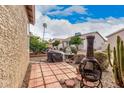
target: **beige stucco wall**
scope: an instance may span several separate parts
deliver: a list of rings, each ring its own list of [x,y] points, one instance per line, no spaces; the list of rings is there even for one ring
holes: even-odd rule
[[[92,34],[88,34],[88,35],[92,35],[95,36],[94,43],[94,49],[98,50],[102,50],[104,48],[102,48],[105,44],[105,42],[101,36],[99,34],[95,33],[90,33]],[[85,36],[81,36],[82,39],[84,39],[83,44],[84,45],[80,46],[80,48],[81,46],[83,50],[87,50],[87,38],[86,40],[87,35],[83,35]]]
[[[24,6],[0,6],[0,87],[21,87],[22,82],[26,72],[29,61],[28,50],[28,44],[27,29],[27,25],[28,21],[26,11]]]
[[[124,31],[122,31],[109,37],[108,38],[108,43],[110,44],[112,51],[115,45],[116,46],[117,35],[118,37],[119,35],[124,42]]]
[[[88,50],[87,49],[87,41],[86,37],[89,35],[91,35],[95,36],[94,43],[94,49],[104,51],[107,47],[106,48],[106,43],[101,36],[97,33],[89,33],[91,34],[86,35],[88,34],[84,35],[82,35],[81,38],[83,40],[82,44],[81,44],[78,46],[79,50],[84,51]],[[66,40],[66,41],[70,41],[70,38],[69,38],[67,39]],[[63,45],[67,46],[67,44],[68,43],[64,42],[65,44]]]

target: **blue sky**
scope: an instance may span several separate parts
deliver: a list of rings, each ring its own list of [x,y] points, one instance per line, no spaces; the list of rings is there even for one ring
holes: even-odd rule
[[[83,34],[83,33],[87,33],[95,31],[97,31],[104,37],[109,34],[121,29],[122,28],[124,27],[124,6],[122,5],[85,5],[81,6],[73,5],[74,6],[68,5],[53,5],[55,6],[49,5],[45,5],[41,6],[36,6],[36,22],[35,26],[31,27],[35,30],[34,34],[41,36],[42,36],[42,25],[45,21],[47,23],[48,27],[46,33],[46,38],[66,38],[66,37],[74,35],[74,33],[79,32]]]
[[[116,5],[117,6],[113,5],[109,6],[111,5],[103,5],[105,6],[99,5],[95,5],[97,6],[91,5],[86,5],[88,6],[83,6],[81,7],[86,8],[86,11],[87,13],[82,14],[74,12],[70,15],[66,16],[60,15],[52,15],[46,14],[47,15],[52,19],[64,19],[68,20],[72,23],[74,24],[78,22],[82,22],[87,21],[87,18],[93,18],[97,19],[101,18],[116,17],[114,18],[124,17],[124,8],[123,4],[122,6]],[[59,10],[62,11],[72,6],[70,5],[61,5],[63,6],[59,5],[58,7],[63,7],[63,8]],[[55,9],[51,10],[50,11],[50,12],[54,12],[57,10]],[[45,15],[45,13],[43,14]]]

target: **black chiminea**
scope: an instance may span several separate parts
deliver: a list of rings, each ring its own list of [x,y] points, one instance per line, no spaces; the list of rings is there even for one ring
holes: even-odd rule
[[[101,84],[101,88],[102,86],[101,80],[102,72],[101,68],[99,64],[99,63],[94,56],[94,48],[93,48],[95,36],[87,36],[87,52],[86,56],[81,62],[79,66],[79,69],[82,79],[80,83],[80,87],[85,87],[83,86],[92,87],[99,87]],[[91,86],[90,86],[85,83],[84,82],[84,81],[93,82],[93,83],[98,82],[97,85]]]

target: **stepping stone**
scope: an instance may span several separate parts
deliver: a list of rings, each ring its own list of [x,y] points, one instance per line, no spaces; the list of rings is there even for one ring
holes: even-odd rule
[[[81,81],[82,78],[80,74],[78,74],[76,78],[77,80]]]
[[[92,87],[96,85],[92,82],[86,81],[84,79],[84,84],[90,86],[88,87]]]
[[[75,81],[71,79],[70,80],[66,80],[65,83],[67,87],[72,88],[75,86]]]
[[[64,84],[66,80],[64,79],[60,79],[60,82],[59,80],[60,84]]]

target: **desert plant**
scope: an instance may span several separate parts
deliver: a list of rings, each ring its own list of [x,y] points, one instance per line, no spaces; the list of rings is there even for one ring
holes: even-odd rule
[[[95,52],[95,57],[98,61],[100,64],[102,70],[104,71],[109,67],[109,63],[107,59],[107,54],[103,52]]]
[[[117,41],[116,45],[117,44],[115,48],[114,46],[113,53],[114,58],[112,63],[111,60],[111,53],[110,44],[108,44],[108,49],[107,47],[108,53],[108,60],[111,66],[112,68],[113,66],[113,72],[115,79],[116,84],[120,86],[120,87],[124,87],[124,47],[123,42],[119,36],[117,36]]]

